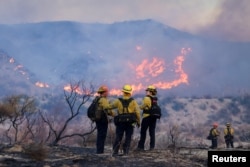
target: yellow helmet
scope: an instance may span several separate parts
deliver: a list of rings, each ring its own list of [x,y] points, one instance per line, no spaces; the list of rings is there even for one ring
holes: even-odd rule
[[[108,92],[108,87],[104,85],[100,86],[97,92],[100,93],[104,92]]]
[[[152,85],[149,85],[146,90],[147,91],[153,92],[157,92],[156,88]]]
[[[129,93],[131,94],[132,90],[132,87],[129,85],[127,84],[123,86],[122,91],[122,92]]]

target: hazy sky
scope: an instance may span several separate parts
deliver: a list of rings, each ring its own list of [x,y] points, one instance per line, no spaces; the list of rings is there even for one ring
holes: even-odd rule
[[[66,20],[84,22],[91,22],[110,23],[128,20],[151,19],[158,21],[170,26],[196,34],[203,34],[224,39],[243,41],[250,41],[250,5],[249,0],[0,0],[0,24],[30,23],[37,22]]]

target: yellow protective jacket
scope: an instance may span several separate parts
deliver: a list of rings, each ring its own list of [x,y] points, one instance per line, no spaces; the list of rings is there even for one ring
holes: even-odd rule
[[[212,128],[212,132],[211,132],[213,137],[216,137],[220,135],[220,133],[216,128]]]
[[[128,113],[135,113],[136,115],[136,119],[138,124],[140,124],[140,112],[139,107],[136,101],[137,100],[132,100],[129,104],[128,109]],[[116,107],[117,111],[117,114],[122,114],[123,112],[123,107],[121,101],[119,99],[115,99],[111,104],[109,107],[109,109],[115,109]],[[125,95],[121,98],[125,99],[129,99],[131,97],[129,96],[125,96]]]
[[[140,105],[140,109],[143,110],[149,110],[150,109],[152,104],[151,103],[151,98],[147,96],[146,95],[143,99],[142,105]],[[142,117],[144,118],[149,116],[151,115],[147,113],[143,113]]]
[[[229,128],[226,128],[224,129],[224,135],[226,136],[227,135],[231,134],[232,136],[234,135],[234,129],[230,127]],[[228,129],[230,130],[228,131]],[[230,132],[230,133],[229,132]]]
[[[105,113],[111,116],[114,116],[114,112],[110,109],[108,109],[109,105],[110,105],[109,101],[107,97],[101,97],[98,102],[99,103],[98,106],[98,110],[101,110],[107,112]]]

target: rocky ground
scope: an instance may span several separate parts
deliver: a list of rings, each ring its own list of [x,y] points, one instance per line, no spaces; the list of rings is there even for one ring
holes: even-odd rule
[[[147,166],[162,167],[166,166],[171,167],[186,167],[190,166],[195,167],[200,167],[207,166],[207,149],[181,149],[175,150],[167,149],[163,150],[159,149],[151,151],[138,152],[132,150],[128,156],[123,156],[111,157],[111,149],[106,149],[104,154],[100,155],[95,153],[95,148],[69,147],[62,146],[52,147],[47,147],[39,152],[29,152],[20,146],[13,147],[2,147],[0,151],[0,166],[3,167],[66,167],[70,166],[75,167],[143,167]]]

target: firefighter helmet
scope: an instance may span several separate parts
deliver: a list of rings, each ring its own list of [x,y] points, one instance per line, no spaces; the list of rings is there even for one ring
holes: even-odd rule
[[[218,127],[218,123],[216,122],[214,123],[213,124],[214,127]]]
[[[123,86],[122,91],[122,92],[129,93],[131,94],[132,90],[132,87],[129,85],[127,84]]]
[[[149,85],[146,90],[147,91],[153,92],[157,92],[156,88],[154,87],[156,86],[150,85]]]
[[[108,92],[108,87],[105,85],[101,85],[103,86],[100,86],[97,92],[99,93]]]

